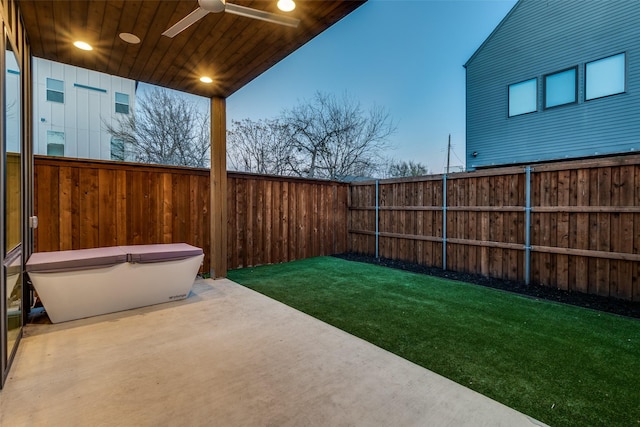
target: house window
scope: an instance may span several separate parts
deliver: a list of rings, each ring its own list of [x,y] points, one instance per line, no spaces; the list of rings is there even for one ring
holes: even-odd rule
[[[46,78],[46,97],[47,101],[55,102],[60,103],[64,103],[64,83],[63,81],[50,78]]]
[[[558,106],[577,102],[577,67],[551,74],[545,76],[545,108],[550,108]]]
[[[116,138],[111,138],[111,160],[122,161],[124,161],[124,142],[122,139]]]
[[[537,111],[537,79],[536,78],[528,80],[522,82],[509,85],[509,117],[515,116]]]
[[[51,131],[47,131],[47,155],[52,156],[64,156],[64,148],[65,136],[64,132]]]
[[[130,95],[117,92],[115,92],[115,109],[116,113],[129,114],[129,96]]]
[[[587,63],[585,70],[585,100],[589,100],[617,94],[625,92],[625,54],[623,53]]]

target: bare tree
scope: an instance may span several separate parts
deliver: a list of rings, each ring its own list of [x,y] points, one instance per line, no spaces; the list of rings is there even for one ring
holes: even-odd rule
[[[263,120],[253,121],[248,118],[241,121],[233,121],[227,133],[227,158],[229,166],[234,170],[266,174],[283,175],[292,175],[294,169],[298,163],[298,159],[289,141],[287,126],[278,120]]]
[[[409,177],[422,176],[428,174],[427,166],[422,164],[418,162],[408,161],[391,161],[388,168],[387,172],[387,176],[391,178],[400,177]]]
[[[208,118],[197,110],[197,106],[192,102],[165,89],[156,87],[138,97],[135,107],[130,114],[121,116],[115,126],[105,122],[104,125],[113,138],[123,142],[126,153],[126,158],[136,162],[175,165],[195,167],[209,167],[210,135]]]
[[[396,129],[386,109],[374,106],[366,113],[359,103],[345,93],[339,100],[335,95],[317,92],[311,100],[303,102],[282,114],[281,120],[286,124],[289,132],[289,143],[304,160],[291,167],[295,173],[301,176],[335,179],[346,175],[370,176],[376,174],[384,163],[382,156],[383,151],[389,148],[388,138]]]

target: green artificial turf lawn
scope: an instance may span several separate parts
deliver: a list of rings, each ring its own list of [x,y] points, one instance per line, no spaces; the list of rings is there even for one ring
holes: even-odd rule
[[[479,286],[329,257],[320,257],[290,263],[231,271],[228,275],[230,279],[304,312],[551,425],[627,426],[640,425],[640,321],[586,309],[533,299]]]

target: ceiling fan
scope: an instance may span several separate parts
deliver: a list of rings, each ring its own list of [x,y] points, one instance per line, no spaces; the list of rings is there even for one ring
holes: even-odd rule
[[[292,27],[297,27],[300,21],[298,19],[272,13],[230,3],[225,0],[198,0],[199,7],[161,34],[163,35],[172,38],[210,13],[215,13],[226,12],[237,15],[269,22]]]

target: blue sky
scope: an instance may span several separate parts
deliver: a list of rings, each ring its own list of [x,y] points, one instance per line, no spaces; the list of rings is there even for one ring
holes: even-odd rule
[[[227,120],[276,118],[283,109],[289,108],[321,91],[340,95],[346,91],[366,108],[374,104],[385,107],[397,124],[397,132],[390,138],[394,148],[386,154],[398,160],[413,160],[426,164],[431,173],[441,173],[445,165],[447,138],[450,133],[454,149],[451,158],[451,165],[462,165],[464,161],[465,133],[465,73],[463,65],[514,5],[516,0],[371,0],[227,99]]]

